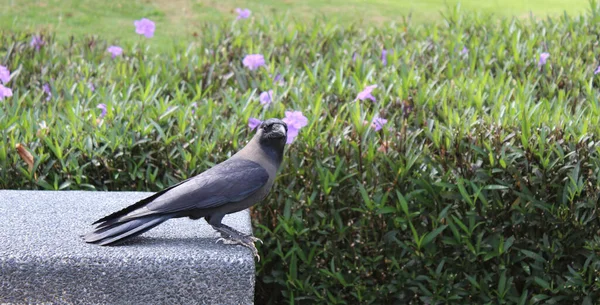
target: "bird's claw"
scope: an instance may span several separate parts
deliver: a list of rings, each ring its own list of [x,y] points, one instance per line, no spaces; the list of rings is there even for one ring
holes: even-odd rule
[[[260,255],[258,254],[258,250],[256,248],[254,244],[254,242],[250,242],[252,243],[244,243],[243,245],[249,248],[252,252],[255,257],[257,257],[257,260],[260,261]]]
[[[260,261],[260,257],[258,253],[258,251],[255,245],[254,246],[254,242],[258,241],[263,242],[261,240],[255,237],[251,236],[230,236],[226,238],[222,237],[218,238],[216,242],[222,241],[224,245],[225,244],[228,244],[233,245],[238,244],[246,247],[250,249],[255,257],[257,257],[258,261]]]
[[[254,242],[258,242],[257,241],[261,243],[262,244],[264,244],[262,240],[256,237],[252,236],[246,236],[249,238]]]

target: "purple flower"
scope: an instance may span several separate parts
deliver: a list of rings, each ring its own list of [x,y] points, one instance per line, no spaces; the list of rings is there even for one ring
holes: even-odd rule
[[[357,99],[362,100],[367,99],[367,98],[372,100],[374,102],[376,101],[375,97],[371,94],[372,90],[378,87],[376,86],[378,85],[376,85],[367,86],[367,87],[357,95]]]
[[[6,84],[10,79],[10,72],[8,68],[4,66],[0,65],[0,82],[4,84]]]
[[[352,57],[352,61],[356,61],[358,55],[355,51]]]
[[[236,8],[235,10],[238,15],[237,18],[238,20],[242,19],[246,19],[250,17],[251,13],[252,12],[248,9],[244,9]]]
[[[278,85],[281,86],[285,85],[285,82],[282,76],[280,75],[282,74],[278,74],[274,77],[273,82],[273,83]]]
[[[371,127],[375,129],[375,131],[378,131],[382,129],[383,127],[387,122],[387,120],[377,116],[373,118],[371,125]]]
[[[460,55],[468,55],[469,51],[465,45],[461,51],[460,50]]]
[[[5,85],[0,84],[0,100],[2,100],[6,97],[11,97],[13,94],[11,89],[4,86]]]
[[[88,88],[93,92],[95,91],[95,87],[93,83],[92,82],[88,82]]]
[[[262,122],[262,121],[256,118],[249,118],[248,123],[248,127],[252,130],[253,130],[259,126]]]
[[[102,103],[97,105],[97,108],[102,110],[101,115],[100,113],[99,119],[101,119],[105,117],[107,113],[107,108],[106,104]]]
[[[600,66],[598,66],[594,72],[594,75],[598,74],[599,72],[600,74]]]
[[[136,28],[135,32],[138,34],[146,36],[148,38],[152,38],[154,34],[155,28],[155,23],[152,21],[146,18],[142,18],[141,20],[136,20],[135,19],[134,24]]]
[[[282,119],[288,126],[288,128],[291,127],[298,129],[299,129],[308,125],[308,120],[303,114],[301,111],[285,111],[285,115],[286,117]]]
[[[260,67],[265,65],[265,61],[263,55],[259,54],[250,54],[246,56],[245,56],[243,60],[243,65],[249,69],[251,70],[255,70],[259,68]]]
[[[41,36],[33,36],[30,42],[30,46],[36,48],[34,49],[39,50],[44,44],[45,46],[45,41],[43,40]]]
[[[546,64],[548,57],[549,59],[550,54],[546,52],[542,52],[544,53],[541,53],[539,58],[538,67],[541,67]]]
[[[288,127],[288,131],[287,135],[286,144],[290,144],[293,143],[293,142],[298,135],[300,130],[293,127]]]
[[[197,103],[195,102],[191,104],[192,110],[192,114],[195,114],[195,111],[197,107]]]
[[[386,66],[387,64],[387,55],[388,51],[384,49],[382,49],[381,58],[383,65]]]
[[[260,102],[262,105],[269,106],[272,101],[273,91],[274,90],[270,90],[268,91],[262,92],[259,97]]]
[[[298,134],[301,128],[308,125],[308,119],[303,115],[301,111],[286,111],[285,114],[286,117],[281,120],[286,123],[288,127],[287,139],[286,143],[289,144],[293,143],[294,139]]]
[[[42,88],[44,93],[47,95],[46,100],[47,101],[51,99],[52,95],[51,89],[48,83],[45,83]]]
[[[123,49],[121,47],[117,46],[111,46],[106,50],[112,55],[111,58],[114,58],[118,56],[121,56],[123,52]]]

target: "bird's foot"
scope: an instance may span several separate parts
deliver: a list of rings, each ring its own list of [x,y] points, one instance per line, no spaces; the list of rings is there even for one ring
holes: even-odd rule
[[[254,242],[261,242],[259,243],[263,244],[263,241],[260,239],[251,235],[243,235],[246,237],[250,239]]]
[[[246,247],[250,249],[255,257],[257,257],[258,261],[260,261],[260,257],[256,248],[254,244],[254,242],[259,241],[261,240],[252,236],[238,235],[240,236],[234,236],[222,237],[218,238],[216,242],[222,241],[223,244],[227,244],[234,245],[238,244]]]
[[[214,229],[220,232],[222,237],[216,240],[217,242],[221,241],[225,244],[237,244],[242,245],[250,249],[255,257],[260,261],[260,257],[254,243],[258,241],[262,244],[263,242],[258,238],[250,235],[244,234],[228,226],[222,224],[219,226],[213,226]]]

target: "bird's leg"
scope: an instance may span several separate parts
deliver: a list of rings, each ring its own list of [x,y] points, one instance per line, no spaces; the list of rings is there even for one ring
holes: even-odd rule
[[[260,239],[251,235],[245,234],[236,230],[235,229],[224,224],[221,224],[221,226],[226,228],[227,229],[237,233],[238,234],[242,236],[246,237],[250,239],[254,242],[258,241],[259,242],[262,244],[263,244],[263,241]]]
[[[226,225],[222,224],[214,225],[213,223],[212,227],[220,233],[222,237],[217,240],[217,242],[222,240],[224,244],[239,244],[244,246],[252,250],[254,256],[256,256],[260,262],[260,257],[256,248],[254,244],[255,241],[261,241],[258,238],[248,235],[242,233]]]

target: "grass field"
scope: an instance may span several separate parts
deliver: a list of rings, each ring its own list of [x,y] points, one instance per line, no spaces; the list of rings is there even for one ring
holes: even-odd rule
[[[161,48],[175,41],[189,42],[194,39],[194,34],[202,34],[202,25],[207,22],[229,21],[235,19],[234,8],[239,7],[251,9],[253,18],[259,18],[287,14],[298,19],[310,19],[319,15],[345,23],[362,20],[366,24],[380,24],[388,22],[399,22],[410,15],[415,22],[428,22],[441,20],[440,12],[459,3],[463,11],[473,11],[500,16],[510,16],[527,17],[532,13],[538,17],[561,14],[565,11],[570,14],[583,13],[589,7],[588,0],[510,0],[506,1],[494,0],[428,0],[424,1],[404,0],[260,0],[243,1],[223,0],[155,0],[139,1],[117,0],[111,1],[69,0],[1,0],[3,9],[0,13],[0,29],[33,31],[48,30],[56,33],[59,40],[63,40],[71,36],[96,35],[114,42],[118,40],[130,42],[134,42],[138,39],[137,35],[133,35],[133,20],[145,17],[153,20],[157,23],[156,37],[149,42],[156,47]]]

